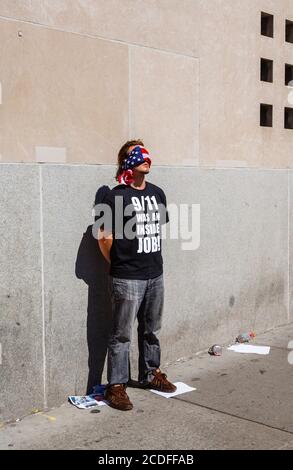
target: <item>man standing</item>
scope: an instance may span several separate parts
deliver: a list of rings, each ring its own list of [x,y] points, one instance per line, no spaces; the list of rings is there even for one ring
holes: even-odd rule
[[[113,323],[108,344],[108,385],[104,396],[112,407],[122,410],[129,410],[133,408],[126,391],[127,384],[129,380],[129,353],[132,328],[135,318],[138,318],[139,382],[144,386],[164,392],[174,392],[176,387],[160,369],[161,350],[157,335],[161,328],[164,298],[163,262],[161,251],[161,225],[169,221],[165,193],[161,188],[145,180],[145,175],[150,172],[151,159],[141,140],[133,140],[125,143],[119,151],[116,179],[120,183],[109,192],[104,202],[110,206],[112,213],[110,224],[106,222],[103,237],[99,242],[102,252],[110,264],[109,278],[113,316]]]

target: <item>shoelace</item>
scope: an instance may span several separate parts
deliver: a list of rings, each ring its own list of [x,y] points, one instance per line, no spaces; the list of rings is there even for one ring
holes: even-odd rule
[[[166,381],[167,377],[167,376],[164,372],[163,374],[160,370],[160,372],[157,372],[155,376],[155,380],[156,378],[159,384],[160,384]]]
[[[124,387],[116,387],[112,389],[115,390],[116,390],[116,394],[122,397],[123,398],[127,398],[127,396],[126,391]]]

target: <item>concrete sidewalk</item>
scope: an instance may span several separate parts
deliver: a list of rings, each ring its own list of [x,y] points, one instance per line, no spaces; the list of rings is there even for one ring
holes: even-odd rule
[[[174,381],[181,381],[195,387],[195,391],[169,399],[158,396],[149,391],[132,388],[128,388],[129,395],[134,404],[134,410],[127,412],[119,412],[106,406],[98,408],[99,413],[93,413],[89,410],[80,410],[67,403],[56,409],[43,413],[34,414],[14,423],[0,425],[0,449],[104,449],[108,450],[141,449],[159,450],[212,449],[293,449],[293,406],[292,402],[293,382],[292,378],[293,366],[288,363],[288,342],[293,339],[293,324],[260,335],[254,340],[254,344],[271,346],[270,354],[266,356],[251,354],[240,354],[225,350],[221,357],[211,357],[205,352],[188,359],[183,359],[168,367],[168,377]]]

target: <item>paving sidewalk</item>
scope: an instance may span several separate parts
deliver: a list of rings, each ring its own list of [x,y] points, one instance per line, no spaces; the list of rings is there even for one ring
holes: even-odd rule
[[[105,406],[98,408],[99,413],[93,413],[89,410],[80,410],[67,403],[50,411],[29,416],[18,422],[3,425],[0,429],[0,449],[102,449],[111,450],[140,449],[144,450],[227,449],[293,449],[293,366],[288,363],[288,342],[293,339],[293,324],[273,330],[255,338],[254,344],[271,346],[270,355],[241,354],[225,350],[221,357],[212,357],[205,353],[201,353],[191,358],[179,361],[168,367],[168,377],[174,381],[182,381],[196,388],[195,391],[169,399],[158,396],[146,390],[128,388],[129,395],[134,404],[134,410],[126,412],[120,412]]]

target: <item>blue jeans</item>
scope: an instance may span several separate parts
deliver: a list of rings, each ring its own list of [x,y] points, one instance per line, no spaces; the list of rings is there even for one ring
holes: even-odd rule
[[[109,276],[109,284],[112,306],[113,320],[112,327],[108,343],[108,365],[107,378],[109,384],[116,384],[127,383],[129,379],[129,352],[133,325],[136,318],[138,319],[139,374],[138,379],[140,382],[151,381],[151,375],[152,371],[160,366],[161,353],[160,344],[157,336],[161,328],[164,298],[164,282],[163,273],[160,276],[146,280],[139,280],[125,279]]]

